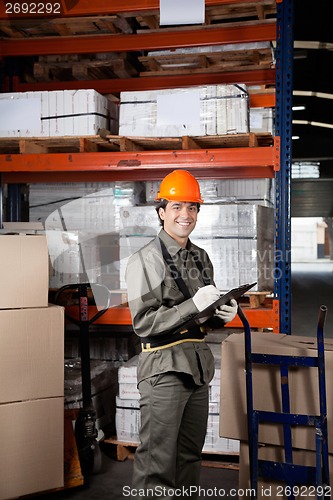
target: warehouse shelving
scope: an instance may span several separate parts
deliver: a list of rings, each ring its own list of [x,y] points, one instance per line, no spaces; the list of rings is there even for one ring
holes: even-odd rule
[[[258,310],[250,321],[272,327],[276,331],[290,333],[290,268],[288,260],[290,253],[290,216],[289,205],[291,146],[292,45],[293,0],[277,0],[277,21],[241,27],[214,28],[203,30],[193,29],[172,31],[168,33],[153,33],[129,35],[105,35],[86,37],[58,37],[51,39],[41,39],[1,40],[0,53],[3,57],[20,55],[98,52],[105,52],[224,44],[245,41],[271,40],[276,38],[277,69],[243,71],[186,75],[82,81],[20,83],[14,76],[10,79],[7,90],[15,91],[93,88],[102,93],[118,92],[122,90],[140,90],[208,84],[241,82],[251,85],[276,83],[276,95],[260,91],[250,97],[252,106],[272,106],[276,102],[276,134],[273,145],[264,147],[214,148],[165,151],[143,151],[56,153],[35,152],[8,154],[0,154],[0,170],[3,184],[15,185],[19,183],[64,181],[71,182],[129,180],[157,180],[176,167],[182,166],[190,170],[199,178],[276,178],[275,234],[276,270],[274,300],[270,312]],[[137,11],[147,15],[159,6],[159,0],[114,2],[106,8],[104,0],[93,2],[82,0],[67,12],[63,3],[64,18],[74,16]],[[250,0],[206,0],[206,7],[228,4],[258,4],[259,9],[264,7],[265,2],[254,2]],[[1,4],[0,9],[0,19],[7,19]]]

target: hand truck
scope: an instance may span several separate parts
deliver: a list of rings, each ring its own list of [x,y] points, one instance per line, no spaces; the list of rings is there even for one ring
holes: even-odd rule
[[[283,482],[289,487],[284,489],[288,494],[288,500],[294,500],[298,485],[315,486],[316,499],[328,498],[327,493],[330,499],[328,453],[327,413],[325,378],[325,365],[323,332],[327,309],[323,304],[320,308],[317,327],[317,357],[264,354],[252,353],[251,344],[251,333],[249,324],[241,308],[238,308],[238,314],[244,326],[246,379],[247,411],[249,458],[252,498],[258,499],[258,477],[266,478]],[[319,401],[320,413],[316,415],[293,414],[290,410],[290,398],[288,380],[288,372],[290,367],[301,367],[317,367],[319,383]],[[282,412],[261,411],[254,408],[253,398],[252,369],[253,364],[261,364],[280,367],[282,408]],[[264,422],[275,423],[283,426],[284,447],[284,462],[262,460],[258,458],[258,438],[259,424]],[[314,426],[316,437],[316,466],[297,465],[293,463],[292,426]]]
[[[62,287],[55,294],[54,303],[59,304],[61,295],[68,291],[72,291],[78,293],[79,307],[79,319],[72,317],[65,310],[65,318],[72,323],[79,327],[79,344],[81,364],[82,396],[82,405],[79,410],[78,416],[75,423],[75,437],[83,476],[97,473],[101,470],[102,457],[97,438],[98,433],[96,427],[96,412],[92,404],[91,387],[90,354],[89,329],[90,325],[103,315],[109,307],[110,301],[110,297],[109,290],[103,285],[93,284],[94,289],[101,288],[103,292],[107,292],[107,299],[105,307],[98,311],[93,317],[89,318],[88,299],[88,290],[92,285],[85,283],[81,284],[69,284]]]

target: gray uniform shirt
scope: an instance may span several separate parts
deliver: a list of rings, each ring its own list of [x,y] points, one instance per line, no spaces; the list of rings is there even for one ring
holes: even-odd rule
[[[179,289],[170,269],[163,258],[159,238],[163,241],[192,297],[199,288],[205,285],[202,275],[195,262],[199,259],[211,283],[214,284],[213,275],[213,266],[206,251],[195,245],[189,240],[186,249],[182,249],[177,242],[162,229],[157,237],[147,245],[129,258],[126,271],[126,280],[128,292],[128,299],[135,333],[141,337],[160,335],[180,325],[197,314],[198,310],[192,298],[186,300]],[[214,358],[209,348],[205,342],[185,342],[180,344],[161,349],[157,349],[151,352],[141,352],[139,356],[138,377],[138,382],[150,376],[172,371],[190,374],[197,385],[208,384],[214,375]],[[212,327],[223,326],[223,322],[215,318],[209,322]]]

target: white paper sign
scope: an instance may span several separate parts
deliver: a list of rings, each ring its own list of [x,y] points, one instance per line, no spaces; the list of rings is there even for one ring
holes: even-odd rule
[[[23,131],[27,130],[39,132],[41,128],[41,103],[39,98],[20,99],[12,98],[7,99],[0,99],[1,130]]]
[[[172,25],[195,24],[200,24],[204,23],[205,17],[205,4],[204,0],[160,0],[160,25]]]
[[[157,96],[157,126],[175,125],[180,126],[184,129],[184,134],[190,125],[192,129],[197,126],[200,131],[200,93],[197,91],[190,91],[186,89],[182,92],[175,94],[165,94]]]

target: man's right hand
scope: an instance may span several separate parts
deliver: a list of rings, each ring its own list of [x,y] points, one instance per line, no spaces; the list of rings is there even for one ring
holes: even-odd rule
[[[220,297],[220,293],[219,291],[215,286],[211,285],[207,285],[199,289],[193,297],[193,300],[199,312],[203,311],[204,309],[214,302]]]

